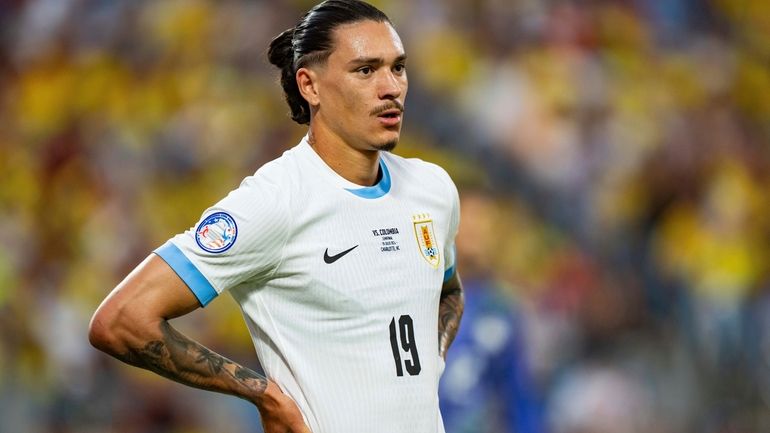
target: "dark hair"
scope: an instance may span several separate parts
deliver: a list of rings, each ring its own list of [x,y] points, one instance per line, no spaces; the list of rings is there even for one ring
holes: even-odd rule
[[[338,26],[366,20],[391,23],[389,19],[382,11],[367,3],[357,0],[326,0],[314,7],[305,14],[294,28],[285,30],[271,41],[268,52],[268,60],[281,70],[281,85],[284,91],[285,98],[291,110],[291,118],[299,124],[310,124],[310,106],[300,93],[295,77],[297,69],[326,61],[333,48],[332,33]]]

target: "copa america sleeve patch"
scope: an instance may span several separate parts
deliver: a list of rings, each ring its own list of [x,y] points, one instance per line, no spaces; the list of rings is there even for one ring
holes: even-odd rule
[[[226,251],[235,243],[237,236],[237,226],[235,221],[232,216],[225,212],[216,212],[203,219],[196,229],[195,236],[196,241],[199,247],[205,251],[212,253],[220,253]]]

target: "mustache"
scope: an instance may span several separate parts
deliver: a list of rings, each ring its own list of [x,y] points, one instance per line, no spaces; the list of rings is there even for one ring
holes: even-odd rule
[[[403,113],[404,109],[404,105],[400,102],[396,100],[392,100],[374,108],[369,114],[373,116],[378,116],[384,112],[392,109],[396,109]]]

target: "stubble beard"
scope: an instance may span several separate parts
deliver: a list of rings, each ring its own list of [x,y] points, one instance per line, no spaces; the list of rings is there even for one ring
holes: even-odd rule
[[[377,145],[377,150],[382,151],[389,152],[393,151],[396,147],[398,143],[398,139],[394,139],[389,141],[388,141],[378,146]]]

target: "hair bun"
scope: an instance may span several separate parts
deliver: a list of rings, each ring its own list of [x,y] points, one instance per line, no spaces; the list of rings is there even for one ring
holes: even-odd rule
[[[271,41],[268,51],[268,58],[270,63],[282,69],[293,65],[294,59],[294,52],[292,39],[294,34],[295,28],[291,28],[282,32]]]

